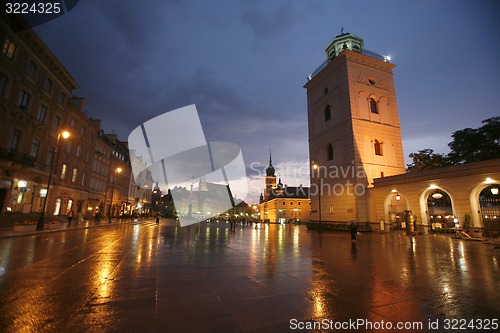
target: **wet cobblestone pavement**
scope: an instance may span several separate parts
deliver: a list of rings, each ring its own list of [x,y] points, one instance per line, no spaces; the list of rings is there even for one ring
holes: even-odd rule
[[[0,332],[288,332],[292,331],[339,332],[499,332],[490,321],[490,330],[484,330],[487,320],[500,319],[500,252],[481,242],[469,242],[442,235],[418,235],[412,245],[404,233],[378,234],[362,234],[356,243],[352,244],[347,233],[317,233],[307,231],[306,226],[283,225],[263,225],[258,229],[240,226],[233,232],[227,224],[196,225],[184,228],[176,227],[172,221],[162,220],[160,226],[149,220],[136,224],[120,224],[104,227],[86,228],[0,239]],[[453,320],[467,320],[468,328],[460,330],[460,322],[452,329],[446,330],[446,322],[452,328]],[[398,322],[414,326],[407,329],[389,329],[388,322],[395,328]]]

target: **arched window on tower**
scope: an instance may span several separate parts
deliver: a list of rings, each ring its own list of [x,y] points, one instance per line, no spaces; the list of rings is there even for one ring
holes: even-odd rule
[[[376,139],[374,143],[375,156],[376,155],[382,156],[383,155],[382,148],[382,143],[381,143]]]
[[[371,113],[377,114],[379,113],[377,107],[377,103],[374,98],[370,98],[369,104],[370,102],[370,107]]]
[[[330,120],[331,118],[331,109],[330,105],[327,105],[324,112],[324,116],[325,122]]]
[[[329,144],[327,150],[327,160],[333,160],[334,156],[334,152],[333,145],[331,144]]]

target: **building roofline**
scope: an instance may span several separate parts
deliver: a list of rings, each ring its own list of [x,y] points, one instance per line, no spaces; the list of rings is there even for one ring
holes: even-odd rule
[[[463,164],[416,172],[414,172],[374,179],[374,187],[383,186],[427,180],[433,180],[460,177],[471,175],[482,174],[490,172],[498,172],[500,169],[500,159],[492,159],[492,160]]]

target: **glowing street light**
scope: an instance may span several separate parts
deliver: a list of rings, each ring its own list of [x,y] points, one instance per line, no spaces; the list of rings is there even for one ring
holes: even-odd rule
[[[114,172],[114,176],[113,178],[111,196],[110,207],[108,213],[108,223],[111,223],[111,212],[113,208],[113,198],[115,183],[115,181],[117,174],[122,172],[122,168],[118,167],[117,167]]]
[[[321,208],[321,187],[319,175],[319,170],[318,172],[318,202],[319,220],[319,233],[322,233],[322,225]],[[314,170],[318,170],[319,169],[319,165],[317,163],[313,163],[312,167]]]
[[[67,131],[63,131],[62,133],[58,133],[57,138],[55,149],[54,148],[54,153],[51,159],[49,176],[48,180],[47,189],[45,196],[44,202],[40,216],[37,222],[37,226],[36,230],[44,230],[45,213],[49,191],[51,180],[53,172],[54,163],[55,161],[60,139],[61,137],[65,139],[67,139],[70,135],[71,134]]]

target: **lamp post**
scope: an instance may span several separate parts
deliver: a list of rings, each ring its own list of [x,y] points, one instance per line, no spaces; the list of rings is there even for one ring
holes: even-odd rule
[[[114,174],[113,178],[111,196],[110,207],[108,213],[108,223],[111,223],[111,214],[113,207],[113,197],[115,184],[115,180],[117,175],[117,173],[121,173],[122,169],[119,167],[114,170]]]
[[[318,201],[319,219],[319,233],[322,233],[322,226],[321,207],[321,184],[319,174],[319,165],[316,163],[313,164],[313,169],[316,170],[318,170]]]
[[[54,154],[51,160],[50,166],[49,179],[48,177],[47,191],[45,195],[44,203],[39,218],[37,222],[37,226],[36,230],[44,230],[45,213],[49,191],[51,180],[53,172],[54,163],[56,158],[59,143],[61,136],[65,139],[67,139],[70,135],[70,133],[66,131],[61,132],[63,133],[58,133],[57,138],[56,145],[54,150]]]

